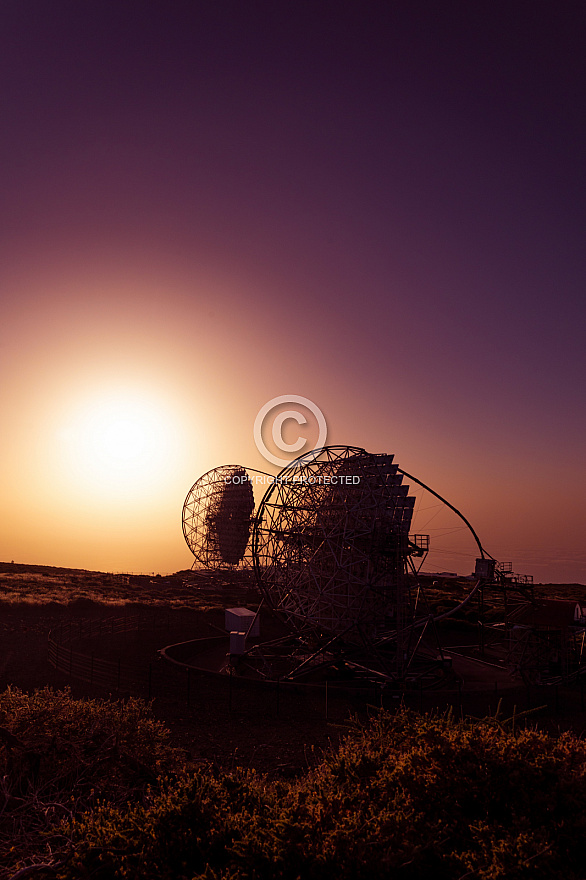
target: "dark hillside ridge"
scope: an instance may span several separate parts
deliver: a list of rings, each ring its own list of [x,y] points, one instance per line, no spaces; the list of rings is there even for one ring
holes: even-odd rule
[[[83,574],[87,575],[110,576],[113,572],[42,565],[0,561],[0,573],[32,573],[43,574],[47,576],[56,575],[62,576]],[[539,589],[540,593],[544,594],[550,589],[563,588],[567,590],[586,590],[586,584],[576,583],[558,583],[535,583],[534,586]],[[170,575],[158,575],[167,577],[186,576],[193,574],[190,568],[177,571]],[[134,575],[140,577],[153,577],[150,572]],[[130,572],[116,572],[116,574],[133,574]]]

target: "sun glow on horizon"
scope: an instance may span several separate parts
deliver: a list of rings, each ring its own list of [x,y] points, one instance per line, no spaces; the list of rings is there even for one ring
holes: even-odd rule
[[[101,394],[85,403],[73,413],[59,431],[61,448],[65,455],[64,468],[69,479],[82,488],[93,493],[115,495],[141,494],[161,485],[172,469],[174,464],[177,428],[167,407],[155,399],[134,391]]]

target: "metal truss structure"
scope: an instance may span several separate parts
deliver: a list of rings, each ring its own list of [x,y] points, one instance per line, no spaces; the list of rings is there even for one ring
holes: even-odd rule
[[[339,446],[316,450],[299,458],[273,478],[254,515],[254,500],[249,470],[237,465],[220,466],[201,477],[190,490],[183,508],[183,532],[197,564],[208,569],[253,567],[262,600],[284,622],[287,635],[269,643],[249,644],[237,660],[240,674],[302,681],[328,674],[395,682],[415,677],[440,678],[447,667],[435,623],[464,607],[481,586],[481,581],[471,583],[462,602],[437,615],[427,599],[427,588],[438,588],[433,578],[438,566],[472,564],[474,557],[486,558],[476,534],[464,516],[437,493],[398,467],[392,454],[372,454],[359,447]],[[447,551],[441,545],[446,536],[452,542]],[[429,524],[432,537],[423,533]]]
[[[253,537],[253,557],[258,586],[266,603],[287,620],[292,630],[305,634],[310,631],[316,641],[342,653],[360,648],[376,660],[381,671],[393,678],[404,676],[425,633],[434,643],[433,658],[442,653],[425,596],[425,583],[417,574],[430,546],[428,535],[409,535],[416,501],[391,455],[369,453],[359,447],[328,447],[299,459],[283,470],[264,496],[257,513]]]
[[[403,562],[410,551],[408,536],[414,499],[410,498],[391,455],[372,455],[353,447],[328,447],[320,457],[304,465],[286,468],[266,494],[259,509],[254,536],[253,555],[261,592],[271,606],[279,608],[296,628],[309,625],[352,642],[374,639],[404,616],[408,602]]]
[[[182,520],[183,533],[188,546],[195,558],[194,564],[210,569],[233,568],[246,562],[254,510],[254,500],[252,486],[246,469],[239,465],[224,465],[207,472],[192,486],[184,502]]]

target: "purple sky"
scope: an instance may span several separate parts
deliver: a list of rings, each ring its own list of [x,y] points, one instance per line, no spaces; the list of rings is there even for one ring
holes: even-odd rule
[[[229,461],[260,466],[252,441],[252,421],[265,400],[290,392],[314,399],[329,419],[330,441],[395,453],[399,464],[441,492],[470,516],[489,551],[542,580],[586,580],[584,429],[585,327],[586,10],[579,2],[245,2],[8,1],[0,13],[1,177],[0,278],[3,305],[1,371],[4,500],[1,515],[10,525],[0,543],[0,557],[67,565],[173,570],[191,562],[176,521],[183,497],[200,472]],[[176,408],[178,467],[163,496],[152,494],[149,524],[135,517],[137,531],[151,530],[148,551],[129,532],[124,556],[106,522],[91,520],[91,498],[59,492],[53,430],[81,390],[144,382]],[[31,532],[23,500],[34,485],[43,498],[41,523]],[[83,510],[85,530],[102,535],[99,554],[80,530],[68,534],[47,524],[78,521]]]

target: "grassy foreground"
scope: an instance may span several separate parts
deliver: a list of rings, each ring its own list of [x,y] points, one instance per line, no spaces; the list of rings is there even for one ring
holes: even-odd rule
[[[270,780],[249,770],[225,772],[211,766],[190,767],[142,702],[74,701],[67,692],[39,691],[31,695],[12,689],[0,695],[0,773],[3,777],[0,810],[0,862],[10,866],[2,876],[51,876],[64,880],[124,878],[205,880],[348,878],[498,878],[583,877],[586,818],[586,748],[572,733],[554,737],[495,719],[476,721],[418,715],[407,711],[377,714],[366,728],[356,726],[341,746],[293,781]]]

